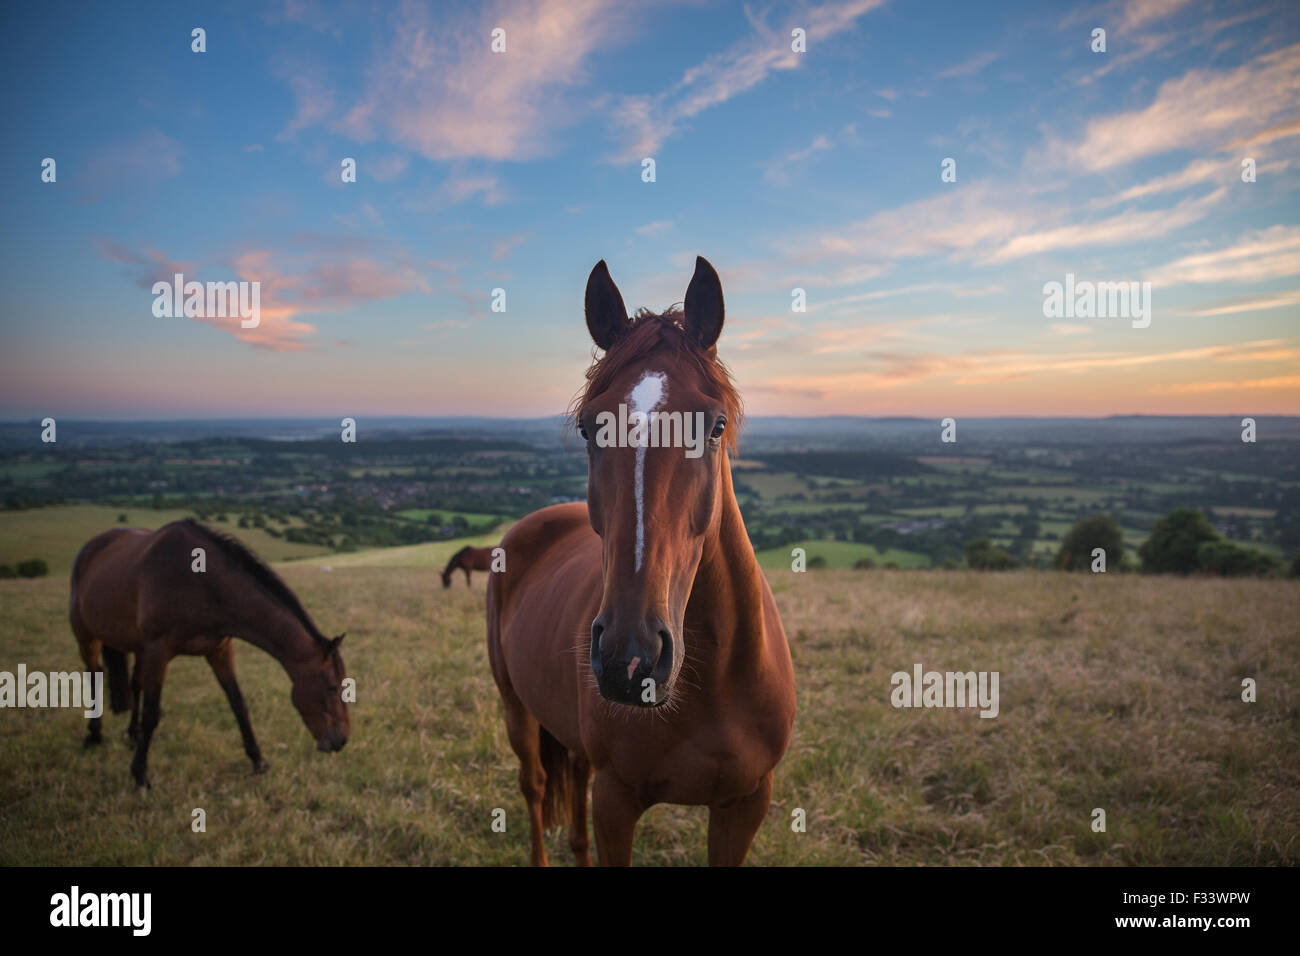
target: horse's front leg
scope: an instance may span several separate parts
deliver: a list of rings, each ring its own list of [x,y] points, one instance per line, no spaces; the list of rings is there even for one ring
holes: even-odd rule
[[[142,696],[140,682],[140,671],[139,656],[137,653],[131,673],[130,684],[132,698],[131,715],[128,727],[128,738],[133,746],[138,744],[139,737],[140,715]]]
[[[640,802],[635,791],[616,778],[609,769],[595,771],[592,789],[592,811],[598,859],[600,866],[631,866],[635,825],[646,808]]]
[[[143,700],[141,724],[134,757],[131,766],[131,772],[138,788],[147,790],[150,786],[147,774],[147,755],[153,733],[159,723],[161,712],[161,692],[170,656],[162,641],[154,641],[147,644],[138,652],[137,663]]]
[[[254,772],[261,773],[268,769],[268,765],[263,758],[255,738],[246,704],[236,679],[234,661],[234,647],[232,638],[225,638],[207,655],[207,659],[219,683],[226,695],[239,727],[245,751],[253,764]]]
[[[762,779],[757,789],[749,795],[728,803],[710,807],[708,831],[708,857],[710,866],[738,866],[742,864],[753,840],[768,811],[773,785],[773,775],[770,770]]]

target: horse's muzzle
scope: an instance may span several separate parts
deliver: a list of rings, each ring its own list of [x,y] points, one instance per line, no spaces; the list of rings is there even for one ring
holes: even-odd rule
[[[341,751],[347,742],[347,736],[340,732],[334,731],[329,731],[317,739],[317,750],[324,753],[331,753]]]
[[[650,619],[634,629],[607,629],[603,613],[593,622],[591,634],[590,659],[592,670],[602,697],[613,702],[635,707],[654,707],[663,705],[669,697],[676,653],[676,647],[670,631],[658,618]]]

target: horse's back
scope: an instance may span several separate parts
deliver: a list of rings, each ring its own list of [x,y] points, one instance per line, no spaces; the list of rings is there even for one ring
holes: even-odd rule
[[[71,581],[70,610],[74,629],[130,652],[138,639],[143,599],[151,585],[155,591],[174,590],[188,583],[190,567],[188,557],[192,534],[185,522],[174,522],[154,531],[137,528],[115,528],[94,537],[82,548],[74,562]]]

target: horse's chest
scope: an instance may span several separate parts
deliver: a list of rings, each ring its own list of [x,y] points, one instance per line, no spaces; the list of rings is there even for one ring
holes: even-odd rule
[[[638,751],[635,746],[611,750],[609,762],[618,777],[637,790],[645,804],[668,803],[690,805],[708,805],[726,802],[752,793],[773,764],[767,748],[740,735],[729,735],[713,732],[685,738],[672,745]]]

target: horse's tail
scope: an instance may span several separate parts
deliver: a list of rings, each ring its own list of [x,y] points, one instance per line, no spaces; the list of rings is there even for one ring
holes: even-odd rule
[[[72,630],[83,650],[96,640],[85,624],[78,605],[83,581],[87,566],[96,555],[126,529],[113,529],[92,538],[80,549],[74,560],[70,576],[70,593],[69,608]],[[121,713],[131,708],[128,692],[127,663],[126,654],[101,642],[101,658],[107,673],[110,697],[110,707],[113,713]]]
[[[125,653],[105,644],[101,651],[107,675],[111,711],[116,714],[131,709],[128,698],[127,657]]]
[[[574,783],[569,751],[544,728],[539,726],[540,740],[540,757],[546,776],[545,789],[542,804],[543,828],[547,828],[567,822],[570,798]]]

